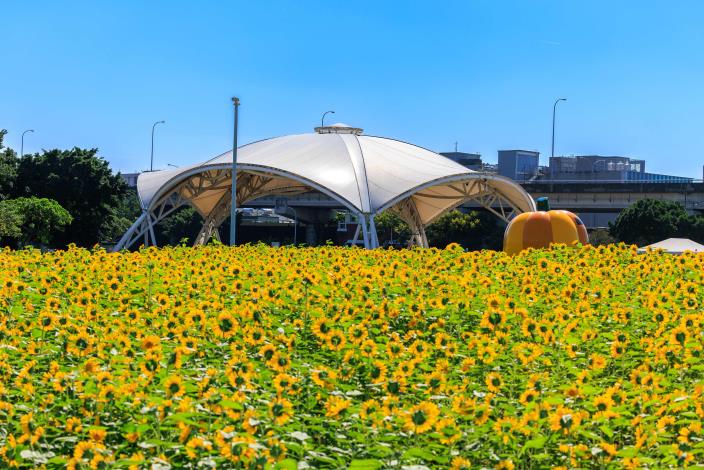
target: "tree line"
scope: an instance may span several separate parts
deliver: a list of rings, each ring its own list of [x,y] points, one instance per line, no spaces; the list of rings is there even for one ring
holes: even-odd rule
[[[33,245],[61,248],[73,243],[79,246],[89,247],[112,240],[126,230],[139,212],[139,205],[135,195],[120,175],[112,172],[107,161],[98,155],[98,150],[75,148],[68,150],[52,149],[20,157],[13,149],[4,146],[4,137],[7,131],[1,130],[0,136],[0,244],[18,247]]]

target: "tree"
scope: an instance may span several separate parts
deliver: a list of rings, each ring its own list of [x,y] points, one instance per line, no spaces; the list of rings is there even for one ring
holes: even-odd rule
[[[99,238],[102,241],[112,241],[116,242],[129,228],[139,216],[141,209],[138,196],[135,188],[128,187],[125,196],[121,198],[106,219],[101,225],[100,229]]]
[[[111,232],[119,228],[114,219],[117,213],[117,208],[127,193],[127,185],[121,177],[112,173],[106,161],[97,155],[97,149],[86,149],[74,148],[70,150],[56,150],[45,151],[41,154],[27,155],[19,160],[15,185],[11,193],[13,197],[37,196],[55,200],[73,216],[73,223],[62,233],[57,234],[56,243],[63,246],[74,243],[80,246],[91,246],[113,236]]]
[[[9,201],[0,201],[0,242],[4,239],[16,239],[20,237],[22,233],[21,230],[22,218],[15,205],[6,203]]]
[[[589,231],[589,244],[596,246],[607,245],[619,242],[615,239],[609,234],[608,229],[601,228],[597,228]]]
[[[202,227],[203,220],[199,213],[188,205],[177,210],[163,220],[157,227],[156,235],[161,244],[178,245],[183,239],[187,239],[192,244]]]
[[[11,149],[4,147],[4,137],[7,132],[4,128],[0,132],[0,200],[7,199],[9,196],[14,186],[17,172],[17,154]]]
[[[72,216],[54,200],[43,198],[20,198],[0,201],[0,213],[13,213],[17,216],[14,220],[16,227],[9,230],[4,236],[17,239],[22,246],[32,244],[50,245],[57,234],[72,222]]]
[[[504,226],[498,224],[496,216],[487,212],[472,211],[465,213],[455,210],[444,214],[426,228],[426,234],[430,246],[442,248],[453,242],[458,243],[465,248],[473,250],[486,249],[501,249]]]
[[[408,225],[397,214],[390,210],[386,210],[374,218],[375,224],[379,241],[382,246],[388,243],[399,242],[404,248],[411,235],[411,231]]]
[[[664,201],[649,199],[644,199],[638,201],[622,211],[614,222],[609,224],[609,232],[611,236],[620,241],[641,246],[650,244],[668,238],[680,236],[686,236],[686,232],[690,219],[682,205],[676,202]]]

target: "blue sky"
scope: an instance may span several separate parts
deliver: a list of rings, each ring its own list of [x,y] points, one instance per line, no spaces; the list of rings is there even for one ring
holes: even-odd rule
[[[32,127],[36,132],[26,136],[25,151],[76,146],[97,147],[115,169],[128,172],[148,168],[151,124],[157,120],[167,120],[156,132],[155,167],[198,162],[230,148],[232,113],[230,96],[242,98],[240,136],[242,143],[272,136],[313,131],[325,110],[337,110],[328,122],[343,122],[364,128],[366,133],[397,138],[438,151],[451,151],[456,140],[461,151],[481,152],[486,162],[495,162],[497,149],[520,148],[540,150],[545,165],[550,152],[552,103],[560,96],[569,100],[558,105],[556,154],[623,155],[647,159],[647,170],[701,178],[704,157],[704,1],[522,1],[476,0],[432,2],[255,1],[112,1],[61,2],[57,1],[3,2],[0,35],[3,71],[0,75],[0,128],[8,128],[7,144],[19,149],[21,131]]]

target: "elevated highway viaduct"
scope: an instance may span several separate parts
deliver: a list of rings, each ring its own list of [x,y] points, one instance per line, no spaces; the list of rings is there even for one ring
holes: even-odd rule
[[[578,214],[588,228],[606,227],[609,221],[613,221],[621,211],[639,200],[648,198],[652,199],[677,202],[683,205],[689,214],[704,213],[704,182],[678,183],[617,182],[529,182],[521,185],[533,198],[548,197],[551,208],[569,210]]]
[[[528,193],[535,198],[548,196],[551,209],[563,209],[577,213],[588,228],[606,227],[610,221],[614,220],[622,210],[639,200],[648,198],[653,199],[678,202],[683,205],[690,214],[704,214],[704,181],[695,181],[690,183],[606,182],[582,181],[535,181],[521,184]],[[288,198],[288,206],[302,209],[298,215],[301,220],[318,222],[329,217],[334,209],[344,209],[339,203],[320,193],[308,193]],[[274,207],[275,198],[261,198],[246,204],[250,207]],[[467,202],[461,207],[469,209],[481,209],[481,205],[475,202]]]

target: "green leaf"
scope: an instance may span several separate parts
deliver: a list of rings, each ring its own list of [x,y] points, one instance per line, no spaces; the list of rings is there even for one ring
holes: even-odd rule
[[[236,410],[240,411],[243,410],[243,405],[239,402],[228,400],[221,400],[219,404],[222,407]]]
[[[297,470],[297,463],[295,460],[291,459],[286,459],[277,463],[273,468],[276,470]]]
[[[353,460],[348,468],[350,470],[375,470],[381,468],[382,464],[377,460],[367,459],[362,460]]]
[[[619,449],[617,454],[619,457],[630,458],[634,457],[638,455],[638,449],[632,446],[628,446],[630,447],[625,447],[621,449]]]
[[[174,422],[178,423],[181,422],[192,425],[197,426],[199,423],[195,420],[189,419],[195,416],[199,416],[199,413],[176,413],[168,416],[164,421],[167,422]]]
[[[424,449],[418,448],[411,448],[405,452],[402,456],[402,458],[418,458],[428,462],[443,463],[449,460],[445,457],[441,457],[434,454]]]
[[[386,457],[393,454],[393,450],[391,448],[380,445],[376,445],[376,446],[369,448],[368,451],[371,456],[382,457]]]
[[[547,438],[543,436],[527,441],[524,445],[523,450],[534,449],[541,449],[545,446],[544,445],[547,440]]]

